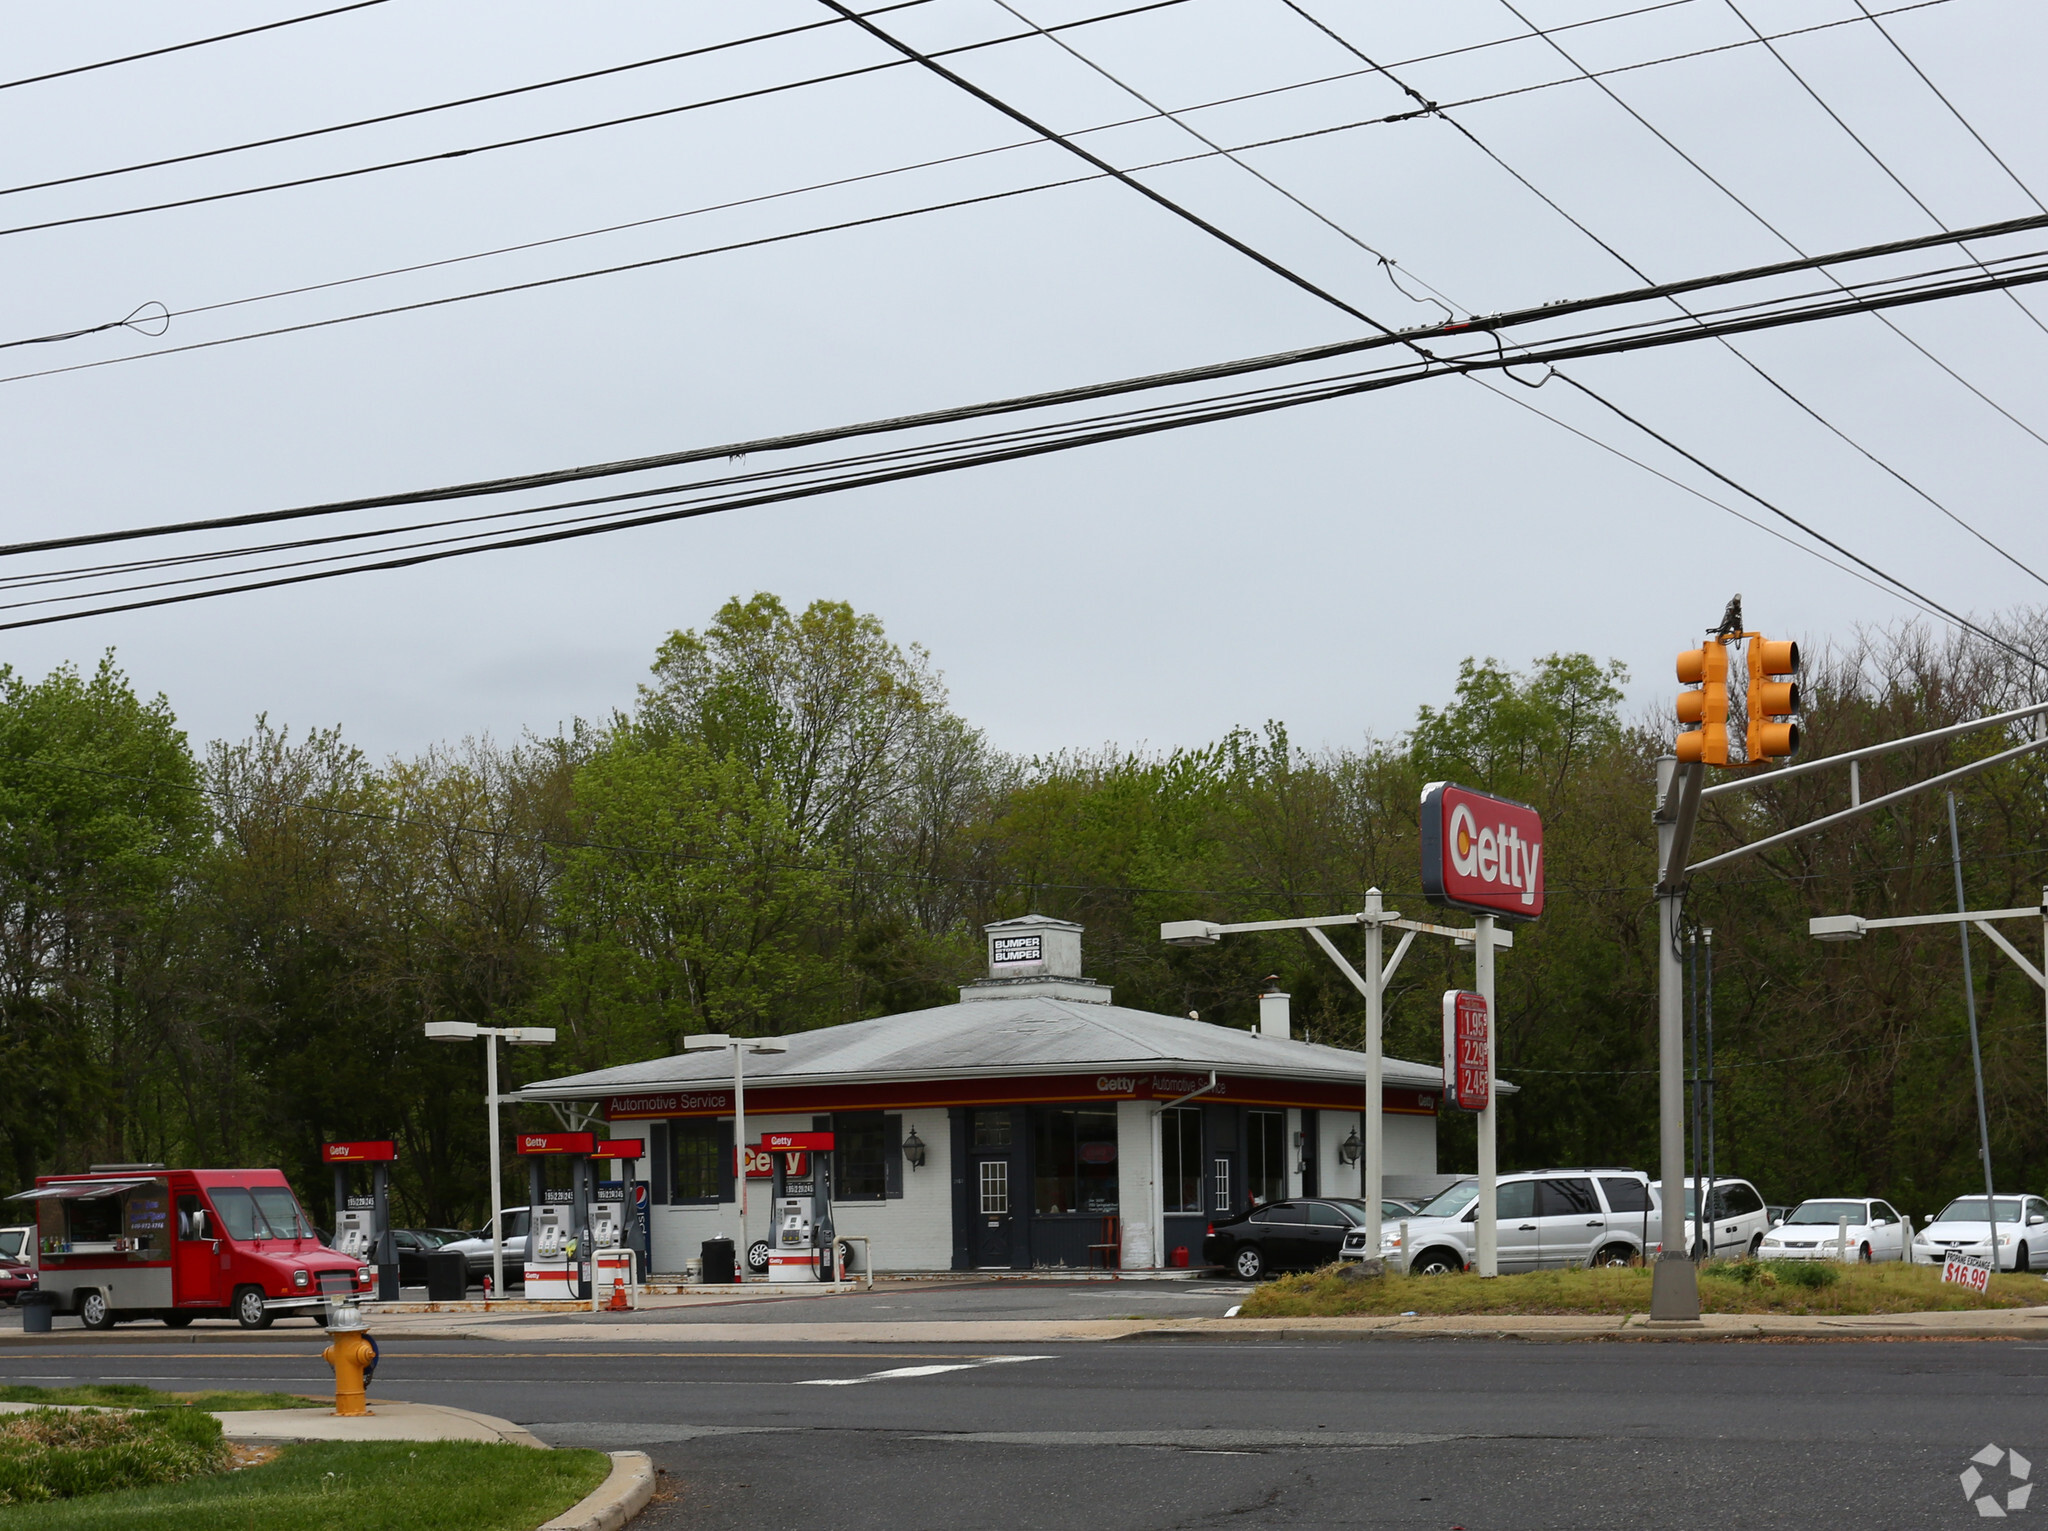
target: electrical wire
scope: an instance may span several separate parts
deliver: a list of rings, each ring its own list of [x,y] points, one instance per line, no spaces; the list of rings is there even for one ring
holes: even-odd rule
[[[1740,348],[1724,338],[1724,347],[1770,388],[1902,486],[2038,583],[2048,586],[2048,579],[1820,412]],[[1463,138],[1578,231],[1642,281],[1651,280],[1643,270],[1509,164],[1444,107],[1437,107],[1387,70],[1382,70],[1388,80],[1459,133]],[[1548,33],[1534,26],[1510,0],[1500,0],[1504,8],[1519,21],[1535,30],[1549,46],[1640,124],[1759,221],[1759,215],[1631,107],[1603,80],[1590,71]],[[1280,2],[1359,60],[1372,64],[1372,60],[1345,37],[1307,11],[1298,0]],[[1880,313],[1876,318],[1958,381],[1962,379]],[[1765,227],[1803,259],[1807,253],[1766,222]]]
[[[227,201],[278,191],[333,183],[394,170],[580,136],[617,127],[665,119],[688,113],[866,76],[902,66],[902,60],[825,73],[607,119],[497,140],[464,148],[429,153],[261,184],[93,213],[79,214],[0,228],[0,238]],[[1063,28],[1082,27],[1144,11],[1188,2],[1184,0],[1150,0],[1139,7],[1061,24]],[[1026,33],[974,42],[939,51],[949,56],[1025,40],[1036,34]]]
[[[795,450],[864,436],[950,424],[1297,366],[1406,342],[1406,335],[1364,337],[1074,387],[1056,389],[856,423],[581,466],[273,510],[88,533],[0,545],[0,558],[133,540],[249,527],[314,517],[519,492],[774,451]],[[1706,277],[1418,328],[1413,333],[1430,340],[1475,331],[1486,335],[1518,325],[1656,299],[1675,291],[1693,291],[1932,248],[1962,238],[1978,239],[2048,227],[2048,214],[1957,231],[1947,237],[1922,236]]]
[[[1537,349],[1511,359],[1502,353],[1350,376],[1255,391],[1248,395],[1182,402],[1112,420],[1102,428],[1037,427],[991,445],[976,440],[938,444],[945,456],[923,461],[896,461],[874,469],[718,498],[647,506],[597,524],[573,524],[450,547],[438,546],[364,562],[224,586],[0,623],[1,631],[302,584],[360,573],[399,569],[482,552],[543,545],[726,511],[779,503],[1041,455],[1364,393],[1444,374],[1542,363],[1587,352],[1567,346],[1548,353]],[[1624,418],[1782,519],[1813,536],[1959,626],[2024,659],[2028,655],[1873,564],[1819,534],[1793,516],[1684,451],[1639,420]],[[1687,342],[1709,337],[1696,323],[1673,321],[1672,341]],[[1640,344],[1641,340],[1603,342],[1599,354]],[[812,473],[833,473],[843,464],[812,465]],[[2048,281],[2048,263],[2029,279]],[[100,599],[96,592],[76,599]]]
[[[325,10],[108,59],[0,82],[0,91],[91,72],[318,20],[383,4],[387,0],[354,0],[354,2]]]

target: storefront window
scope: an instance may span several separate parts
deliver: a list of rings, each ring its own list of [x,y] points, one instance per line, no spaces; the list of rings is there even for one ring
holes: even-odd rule
[[[835,1135],[833,1193],[834,1201],[884,1200],[886,1195],[885,1126],[883,1112],[834,1114],[832,1129]]]
[[[974,1145],[977,1149],[1008,1148],[1012,1143],[1011,1113],[1006,1110],[977,1110],[974,1114]]]
[[[1161,1113],[1163,1197],[1165,1211],[1169,1213],[1201,1213],[1202,1207],[1201,1113],[1194,1108],[1174,1108]]]
[[[714,1119],[689,1120],[676,1120],[671,1127],[673,1155],[672,1201],[716,1203],[720,1189],[719,1160],[721,1143],[725,1136],[722,1124]]]
[[[1287,1177],[1285,1147],[1285,1112],[1252,1110],[1246,1113],[1247,1140],[1246,1151],[1247,1191],[1255,1201],[1262,1203],[1286,1199],[1287,1193]]]
[[[1112,1215],[1119,1211],[1116,1118],[1114,1110],[1074,1108],[1046,1108],[1034,1113],[1034,1207],[1038,1214],[1081,1213]]]

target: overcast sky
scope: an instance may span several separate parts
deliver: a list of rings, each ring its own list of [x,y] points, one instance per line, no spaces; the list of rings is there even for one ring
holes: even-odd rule
[[[179,313],[160,340],[121,331],[0,352],[0,450],[8,540],[243,512],[706,445],[1358,336],[1361,325],[1114,183],[1101,181],[604,278],[179,354],[169,348],[1070,177],[1077,163],[1045,145],[441,268],[196,314],[188,310],[1019,142],[1018,125],[913,66],[535,144],[209,204],[0,236],[0,339],[25,338],[114,320],[150,299]],[[1396,733],[1451,689],[1461,657],[1582,650],[1628,663],[1638,704],[1670,694],[1670,660],[1742,589],[1752,624],[1818,642],[1911,610],[1469,380],[1449,378],[1228,424],[561,545],[0,634],[0,658],[31,675],[114,648],[140,688],[165,691],[195,739],[242,735],[259,712],[296,727],[336,724],[376,754],[482,732],[508,737],[628,703],[659,640],[738,593],[846,600],[932,652],[961,711],[1006,750],[1206,742],[1230,726],[1284,718],[1304,745]],[[1926,211],[1759,45],[1611,75],[1611,88],[1760,216],[1753,218],[1593,85],[1577,80],[1454,110],[1456,121],[1599,240],[1578,230],[1442,119],[1364,126],[1246,152],[1256,168],[1470,313],[1635,286],[1617,254],[1660,281],[1788,256],[1853,246],[2039,210],[1847,0],[1679,0],[1558,36],[1586,67],[1609,68],[1801,28],[1775,46]],[[339,16],[0,93],[10,187],[132,164],[635,61],[828,16],[808,0],[590,6],[394,0]],[[1572,364],[1567,370],[1723,471],[1950,606],[1983,615],[2039,600],[2042,589],[1711,341]],[[845,24],[575,85],[191,164],[0,196],[0,230],[447,151],[887,61],[887,50]],[[2023,562],[2048,567],[2039,497],[2048,447],[1864,315],[1745,338],[1741,348],[1786,389]],[[1413,103],[1278,0],[1189,0],[1061,35],[1170,110],[1329,76],[1354,77],[1196,113],[1187,120],[1232,145],[1393,114]],[[2015,0],[1931,0],[1883,24],[2024,183],[2048,195],[2039,90],[2048,8]],[[1395,73],[1438,103],[1570,79],[1569,63],[1527,29],[1502,0],[1301,0],[1362,50]],[[1146,172],[1151,184],[1390,326],[1433,320],[1368,253],[1223,159]],[[320,4],[101,4],[8,8],[7,80],[321,9]],[[2048,333],[2004,294],[1899,311],[1893,322],[1969,384],[2048,437]],[[952,67],[1064,132],[1143,115],[1144,106],[1038,37],[954,56]],[[1691,485],[1728,492],[1560,383],[1529,392],[1495,386]],[[929,0],[882,19],[921,48],[1025,31],[989,0]],[[1157,120],[1086,140],[1122,166],[1201,148]],[[1513,0],[1544,28],[1629,9],[1621,0]],[[1126,8],[1127,0],[1012,0],[1041,25]]]

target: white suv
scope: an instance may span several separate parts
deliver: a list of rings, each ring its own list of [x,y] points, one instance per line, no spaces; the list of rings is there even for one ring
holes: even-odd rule
[[[1750,1181],[1734,1178],[1715,1178],[1711,1183],[1709,1218],[1711,1250],[1695,1226],[1699,1189],[1693,1177],[1683,1180],[1686,1200],[1685,1242],[1697,1257],[1728,1259],[1756,1254],[1772,1221],[1764,1200]]]
[[[1647,1175],[1623,1167],[1522,1172],[1500,1177],[1496,1185],[1498,1265],[1502,1273],[1569,1266],[1622,1265],[1657,1252],[1656,1219]],[[1438,1195],[1410,1218],[1385,1222],[1380,1255],[1391,1263],[1404,1265],[1414,1274],[1435,1274],[1469,1269],[1476,1255],[1478,1181],[1467,1177]],[[1369,1255],[1362,1229],[1348,1234],[1339,1259],[1362,1260]]]

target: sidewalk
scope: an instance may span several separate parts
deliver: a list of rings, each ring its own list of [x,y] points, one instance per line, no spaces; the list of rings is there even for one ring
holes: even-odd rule
[[[369,1416],[341,1417],[324,1408],[217,1411],[226,1439],[243,1442],[330,1441],[431,1441],[454,1440],[511,1443],[546,1450],[545,1445],[522,1426],[496,1417],[451,1407],[371,1399]],[[21,1413],[40,1408],[55,1408],[68,1412],[102,1408],[107,1412],[131,1412],[109,1406],[0,1402],[0,1414]]]

